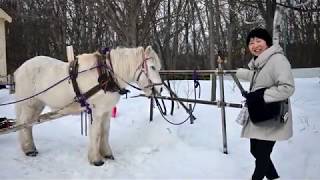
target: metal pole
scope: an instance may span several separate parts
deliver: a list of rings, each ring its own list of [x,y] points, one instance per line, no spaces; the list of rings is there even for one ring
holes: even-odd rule
[[[225,107],[238,108],[242,108],[242,104],[235,103],[231,103],[225,102],[223,103],[219,101],[214,101],[202,100],[196,99],[198,100],[183,98],[179,98],[164,96],[155,96],[155,98],[160,99],[174,101],[178,101],[190,103],[195,103],[209,105],[214,105],[221,106],[221,104],[224,104]],[[139,94],[141,95],[138,95],[131,98],[140,97],[145,97],[150,98],[150,96],[146,96],[143,94]]]
[[[211,86],[211,101],[216,101],[216,75],[214,74],[210,74]]]
[[[174,98],[178,98],[178,97],[170,88],[167,84],[166,85],[164,81],[163,84],[170,93]],[[178,101],[186,111],[188,114],[189,112],[189,110],[187,106],[180,101]],[[193,116],[191,111],[191,114],[192,118],[196,119],[194,116],[194,114]]]
[[[190,118],[190,124],[194,124],[194,120],[195,120],[193,117],[191,111],[192,113],[192,104],[189,104],[189,110],[190,114],[189,112]]]
[[[231,74],[232,77],[237,86],[243,95],[244,92],[245,94],[245,90],[241,84],[239,80],[236,76],[235,74]]]
[[[209,75],[215,73],[217,73],[232,74],[236,73],[236,70],[218,70],[214,69],[216,70],[196,70],[197,73],[203,75]],[[188,74],[192,74],[196,71],[192,70],[160,70],[159,74],[184,74],[182,75]]]
[[[154,98],[151,97],[150,100],[150,122],[153,121],[153,112],[154,102]]]
[[[88,127],[86,126],[88,126],[87,117],[87,113],[86,112],[84,113],[85,119],[85,136],[87,136]]]
[[[220,98],[221,104],[220,106],[221,110],[222,126],[223,144],[223,153],[228,154],[227,145],[226,125],[226,116],[225,111],[224,88],[224,77],[223,73],[222,73],[218,73],[219,77],[220,93]],[[223,61],[221,59],[219,55],[218,60],[218,70],[221,70],[219,71],[223,72],[223,68],[222,65]]]

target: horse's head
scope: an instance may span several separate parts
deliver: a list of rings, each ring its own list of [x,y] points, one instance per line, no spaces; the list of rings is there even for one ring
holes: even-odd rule
[[[162,81],[159,72],[160,68],[161,70],[161,65],[160,60],[158,56],[151,46],[148,46],[144,51],[143,60],[142,62],[137,69],[135,73],[135,76],[136,82],[140,88],[144,91],[147,96],[151,95],[153,93],[160,94],[162,90]]]

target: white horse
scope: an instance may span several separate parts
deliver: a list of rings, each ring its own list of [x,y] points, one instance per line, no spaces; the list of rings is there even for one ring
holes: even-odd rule
[[[153,87],[156,92],[160,93],[161,86],[152,86],[152,84],[162,84],[159,72],[161,64],[158,56],[152,48],[149,46],[145,49],[141,47],[135,48],[119,48],[111,50],[110,54],[110,58],[114,73],[119,86],[125,88],[128,82],[135,82],[144,91],[146,95],[150,95]],[[15,73],[15,80],[16,90],[15,95],[17,100],[29,97],[49,87],[69,75],[68,70],[69,64],[65,62],[49,57],[43,56],[37,56],[27,61],[18,68]],[[93,121],[89,128],[89,142],[88,159],[91,164],[99,166],[104,164],[104,158],[109,159],[114,159],[112,151],[108,141],[110,124],[110,113],[112,109],[120,99],[120,94],[117,92],[105,92],[100,90],[86,101],[91,106]],[[41,113],[45,106],[49,106],[53,110],[62,108],[74,101],[75,95],[72,85],[67,79],[44,93],[26,101],[16,104],[16,113],[17,123],[30,123],[36,121]],[[34,143],[32,132],[32,126],[19,131],[19,138],[21,147],[24,153],[28,156],[36,156],[38,152]],[[78,75],[77,80],[81,92],[85,92],[97,85],[98,73],[96,68],[85,72]],[[94,52],[93,54],[83,54],[78,56],[79,67],[78,72],[97,66],[97,57]],[[65,111],[69,113],[79,112],[81,107],[79,103],[75,103]]]

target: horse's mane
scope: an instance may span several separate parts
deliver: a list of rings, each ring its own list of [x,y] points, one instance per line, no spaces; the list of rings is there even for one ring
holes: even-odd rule
[[[145,58],[151,58],[147,61],[153,61],[154,64],[159,71],[161,67],[161,64],[159,58],[152,48],[150,47],[152,46],[148,46],[145,50],[143,47],[133,48],[117,48],[111,51],[111,58],[112,62],[114,65],[114,69],[116,69],[121,76],[124,77],[128,76],[133,77],[134,74],[137,69],[142,63]]]
[[[145,50],[143,47],[131,48],[124,48],[120,47],[111,50],[110,55],[111,60],[114,71],[116,74],[125,80],[129,81],[133,80],[129,78],[133,78],[135,72],[141,64],[142,63],[144,58],[146,58],[150,57],[154,64],[158,70],[161,68],[161,64],[159,58],[152,48],[149,45]],[[82,54],[77,56],[80,66],[81,67],[85,67],[87,68],[92,67],[96,65],[96,60],[97,56],[102,55],[98,53],[100,52],[93,52],[95,53],[86,54]]]

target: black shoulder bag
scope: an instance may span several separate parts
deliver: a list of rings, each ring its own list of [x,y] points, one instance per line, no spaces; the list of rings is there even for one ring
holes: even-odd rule
[[[267,88],[262,88],[252,92],[246,94],[246,97],[247,101],[246,102],[248,109],[250,119],[253,123],[257,123],[273,119],[278,120],[283,123],[287,121],[288,117],[288,99],[282,101],[267,103],[265,102],[263,97],[264,93]],[[253,82],[256,77],[254,76],[258,76],[259,72],[262,68],[259,70],[255,70],[252,79],[250,83],[250,91],[252,90],[253,86]]]

